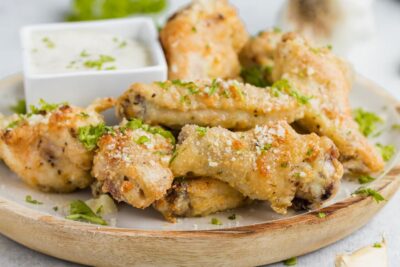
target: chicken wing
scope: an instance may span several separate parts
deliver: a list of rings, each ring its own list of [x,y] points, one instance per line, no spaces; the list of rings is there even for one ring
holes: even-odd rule
[[[175,222],[175,217],[188,217],[205,216],[220,211],[231,209],[250,203],[250,201],[240,193],[224,182],[210,178],[202,177],[200,178],[181,178],[175,179],[172,188],[168,190],[168,194],[164,197],[153,204],[154,208],[163,214],[166,219],[171,222]]]
[[[155,201],[163,197],[171,186],[173,179],[172,173],[168,167],[169,161],[173,152],[174,144],[174,139],[171,133],[159,127],[151,127],[138,120],[128,121],[123,122],[121,126],[114,129],[101,137],[98,143],[99,148],[94,158],[92,174],[96,179],[103,193],[110,193],[115,200],[119,201],[123,201],[137,208],[146,208]]]
[[[277,44],[281,41],[282,35],[283,35],[280,30],[276,29],[271,31],[266,31],[260,32],[257,36],[250,38],[246,44],[243,48],[239,55],[240,62],[243,68],[241,75],[244,80],[245,81],[260,87],[264,87],[268,85],[273,83],[272,76],[272,71],[274,64],[274,56]]]
[[[2,123],[6,124],[0,132],[0,156],[8,166],[29,185],[43,191],[50,192],[69,192],[89,186],[93,180],[90,171],[92,166],[93,152],[85,147],[79,140],[78,136],[79,128],[93,124],[99,124],[103,122],[103,118],[98,112],[111,107],[115,102],[111,99],[102,99],[86,109],[63,104],[58,105],[41,102],[41,107],[33,108],[32,112],[24,116],[13,116]]]
[[[298,135],[285,121],[281,121],[258,126],[254,129],[246,132],[233,132],[219,127],[207,128],[191,125],[185,126],[179,136],[179,144],[171,162],[170,166],[175,176],[183,176],[188,175],[213,177],[227,183],[247,197],[253,199],[270,201],[272,209],[279,213],[286,213],[287,208],[293,203],[308,207],[317,207],[336,193],[343,173],[342,165],[337,159],[339,155],[335,146],[331,140],[326,137],[319,137],[315,134],[305,135]]]
[[[231,6],[227,0],[195,0],[188,6],[171,17],[160,33],[160,38],[169,66],[169,79],[185,79],[189,80],[209,78],[235,78],[239,76],[240,68],[238,57],[238,53],[244,45],[248,38],[247,32],[234,7]]]
[[[192,82],[185,82],[178,80],[146,84],[136,83],[117,100],[116,109],[118,116],[129,118],[136,117],[142,119],[147,123],[164,125],[173,128],[179,128],[187,124],[194,124],[206,126],[220,126],[231,129],[249,129],[258,124],[262,124],[270,121],[285,120],[290,122],[303,117],[305,106],[298,94],[291,92],[285,92],[276,87],[264,89],[252,86],[248,84],[242,84],[234,80],[226,81],[216,79]]]
[[[376,150],[360,132],[356,123],[353,119],[349,102],[348,95],[352,85],[351,71],[348,65],[331,53],[329,48],[313,48],[302,38],[292,33],[284,35],[282,42],[278,44],[275,54],[275,62],[273,74],[274,80],[286,81],[286,86],[296,88],[297,91],[313,97],[307,107],[304,118],[298,122],[309,131],[318,133],[319,135],[326,136],[333,140],[340,152],[340,160],[343,162],[346,169],[351,172],[376,172],[382,170],[384,166],[384,162],[379,154]]]

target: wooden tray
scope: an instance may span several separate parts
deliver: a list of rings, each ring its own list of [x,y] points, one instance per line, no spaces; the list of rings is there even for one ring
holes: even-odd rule
[[[266,206],[250,208],[252,212],[239,210],[234,212],[241,218],[235,225],[214,226],[209,224],[209,218],[184,219],[180,223],[173,225],[166,223],[152,211],[139,211],[132,208],[122,207],[118,227],[106,227],[65,220],[61,215],[50,210],[54,204],[76,198],[90,198],[88,191],[67,195],[54,195],[37,192],[25,186],[5,166],[0,165],[0,232],[10,238],[34,250],[59,258],[87,265],[108,266],[253,266],[271,263],[308,253],[328,245],[341,239],[363,226],[385,205],[386,201],[377,204],[371,197],[349,196],[358,185],[345,182],[337,198],[320,210],[301,214],[290,214],[284,217],[274,217],[270,211],[266,211]],[[362,77],[358,77],[351,98],[354,105],[361,104],[367,109],[386,114],[386,123],[400,123],[396,101],[382,89]],[[400,181],[397,177],[400,173],[400,165],[396,157],[389,163],[386,169],[370,187],[377,189],[388,201],[400,186]],[[0,81],[0,110],[4,112],[22,93],[22,78],[19,74]],[[388,131],[375,141],[394,144],[399,152],[400,142],[396,140],[397,133]],[[49,203],[38,206],[30,205],[24,202],[24,195],[28,194]],[[327,216],[323,219],[317,216],[318,212],[325,212]],[[194,224],[199,230],[187,230]],[[223,216],[230,213],[221,213],[213,216]]]

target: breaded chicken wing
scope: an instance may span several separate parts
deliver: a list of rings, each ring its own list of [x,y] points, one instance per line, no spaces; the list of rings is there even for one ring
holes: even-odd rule
[[[189,80],[209,78],[235,78],[239,76],[240,66],[238,58],[238,54],[244,45],[248,38],[247,32],[234,7],[229,4],[227,0],[195,0],[188,6],[171,17],[160,33],[160,38],[169,66],[169,79],[184,79]]]
[[[282,42],[277,47],[275,55],[275,65],[273,73],[274,80],[285,79],[288,87],[294,87],[297,91],[312,97],[310,103],[307,107],[304,118],[298,122],[309,131],[318,133],[319,135],[326,136],[333,140],[340,152],[340,160],[343,162],[346,169],[351,172],[376,172],[382,170],[384,166],[384,162],[379,154],[376,150],[360,132],[356,123],[353,119],[349,102],[348,95],[352,85],[351,72],[348,65],[331,53],[329,48],[313,48],[302,38],[292,33],[284,35]]]
[[[275,29],[271,31],[266,31],[260,32],[256,37],[250,38],[246,44],[243,48],[239,55],[240,62],[243,67],[242,73],[241,73],[244,80],[262,87],[264,87],[263,84],[273,84],[272,75],[272,71],[274,64],[274,56],[277,44],[281,41],[282,35],[283,35],[280,30]],[[252,82],[247,80],[250,78],[264,79],[260,82]],[[261,74],[263,77],[252,77],[252,76]]]
[[[31,113],[25,116],[13,116],[0,132],[0,156],[8,166],[29,185],[43,191],[50,192],[69,192],[89,186],[93,180],[90,174],[93,157],[93,152],[87,149],[78,139],[79,128],[93,124],[99,124],[103,122],[103,118],[98,112],[111,107],[115,102],[111,99],[104,99],[96,102],[91,106],[85,109],[64,104],[56,105],[46,103],[42,100],[41,107],[33,109]]]
[[[179,128],[187,124],[194,124],[206,126],[220,126],[231,129],[249,129],[258,124],[262,124],[270,121],[285,120],[290,122],[303,117],[305,106],[293,92],[284,92],[277,88],[259,88],[246,84],[242,84],[236,81],[223,81],[218,79],[192,82],[185,82],[178,80],[146,84],[136,83],[117,100],[116,111],[120,117],[132,118],[136,117],[142,119],[147,123],[163,125],[173,128]]]
[[[175,217],[187,217],[206,216],[213,213],[238,207],[250,202],[247,198],[226,183],[212,178],[200,177],[202,178],[181,178],[175,179],[172,188],[168,190],[168,194],[164,197],[153,204],[154,208],[163,214],[166,219],[171,222],[175,222]]]
[[[179,144],[170,165],[175,176],[183,176],[187,175],[212,177],[226,182],[244,195],[252,199],[269,201],[273,209],[279,213],[284,213],[293,203],[308,207],[317,207],[336,193],[343,173],[342,166],[337,159],[339,155],[335,146],[331,140],[326,137],[319,137],[315,134],[305,135],[298,135],[285,121],[281,121],[258,126],[254,129],[246,132],[233,132],[219,127],[207,128],[191,125],[185,126],[182,130],[179,137]]]
[[[155,201],[163,197],[171,186],[173,179],[172,173],[168,167],[169,161],[173,152],[174,144],[174,140],[172,134],[158,127],[152,127],[143,124],[138,120],[126,122],[125,120],[121,126],[114,129],[100,138],[98,145],[98,149],[94,158],[92,174],[98,182],[103,193],[110,193],[112,197],[118,201],[123,201],[137,208],[146,208]]]

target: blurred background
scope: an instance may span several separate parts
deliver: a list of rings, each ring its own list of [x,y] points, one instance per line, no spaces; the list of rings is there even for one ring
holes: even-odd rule
[[[400,100],[400,1],[396,0],[276,0],[230,0],[238,9],[250,33],[255,34],[262,30],[276,26],[286,29],[295,29],[300,31],[322,45],[332,45],[335,51],[350,61],[358,72],[379,84]],[[153,17],[159,27],[163,24],[167,17],[189,1],[179,0],[0,0],[0,78],[21,71],[22,65],[19,34],[19,30],[22,26],[39,23],[75,21],[147,15]],[[391,266],[396,266],[400,260],[399,217],[395,215],[400,213],[399,193],[379,215],[364,228],[353,235],[329,247],[301,258],[298,266],[321,266],[321,262],[331,262],[336,253],[354,249],[379,240],[382,233],[386,232],[398,235],[389,246],[389,251]],[[1,236],[0,237],[0,266],[65,266],[70,264],[33,252]]]

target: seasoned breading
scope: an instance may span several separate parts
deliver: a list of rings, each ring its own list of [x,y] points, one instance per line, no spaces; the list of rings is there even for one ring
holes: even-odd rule
[[[244,45],[248,38],[247,32],[234,7],[230,5],[227,0],[195,0],[188,6],[171,17],[160,33],[160,38],[169,66],[169,79],[185,79],[189,80],[209,78],[235,78],[239,76],[240,68],[238,57],[238,53]]]
[[[252,199],[269,201],[273,209],[279,213],[286,213],[287,208],[291,206],[293,202],[307,208],[317,207],[336,193],[343,173],[342,165],[337,159],[339,155],[337,150],[332,141],[325,137],[319,137],[315,134],[305,135],[298,135],[285,121],[281,121],[258,126],[254,129],[246,132],[233,132],[219,127],[209,128],[202,128],[192,125],[185,126],[182,130],[179,137],[179,144],[170,165],[175,176],[193,175],[201,177],[205,176],[214,178],[226,182],[244,195]]]
[[[103,193],[110,193],[115,200],[119,201],[123,201],[137,208],[145,208],[151,205],[154,201],[163,197],[171,186],[173,179],[172,173],[168,167],[169,161],[173,152],[174,144],[172,135],[168,138],[168,132],[159,128],[151,127],[147,125],[143,125],[140,121],[136,120],[137,121],[125,122],[119,127],[101,137],[98,143],[99,147],[94,158],[92,174],[96,179]]]
[[[313,97],[307,107],[304,118],[299,121],[302,126],[311,132],[328,137],[333,140],[340,152],[340,160],[343,162],[346,169],[351,172],[364,172],[368,173],[382,170],[384,166],[384,162],[379,154],[376,150],[360,132],[356,123],[353,119],[348,97],[349,92],[352,86],[352,72],[347,64],[331,53],[329,48],[313,48],[302,38],[292,33],[284,35],[282,42],[277,47],[275,54],[275,65],[273,73],[274,80],[286,79],[288,85],[293,87],[299,92]]]
[[[166,219],[171,222],[175,222],[175,217],[187,217],[206,216],[213,213],[238,207],[250,202],[247,198],[226,183],[212,178],[200,177],[202,178],[181,178],[175,179],[172,188],[168,190],[168,194],[164,197],[153,204],[154,208],[163,214]]]
[[[274,56],[277,44],[280,42],[283,34],[278,30],[271,31],[266,31],[260,32],[256,37],[250,38],[246,44],[243,48],[239,55],[240,62],[242,66],[246,69],[254,67],[260,68],[260,69],[264,74],[264,79],[271,84],[273,83],[272,76],[272,71],[274,64]]]
[[[249,129],[258,124],[262,124],[270,121],[285,120],[290,122],[303,117],[305,106],[292,93],[280,91],[276,88],[259,88],[232,80],[226,81],[215,79],[194,82],[170,81],[148,84],[136,83],[117,100],[116,110],[119,117],[132,118],[136,117],[142,119],[147,123],[164,125],[173,128],[179,128],[187,124],[194,124],[208,126],[220,126],[231,129]]]
[[[88,187],[93,180],[90,174],[93,157],[93,152],[86,149],[78,139],[78,129],[84,126],[102,123],[104,118],[96,112],[111,107],[114,103],[112,99],[104,99],[96,102],[91,106],[85,109],[64,104],[58,106],[44,103],[42,107],[27,116],[14,116],[8,119],[9,123],[0,132],[0,154],[5,163],[27,184],[40,190],[48,192],[69,192]]]

